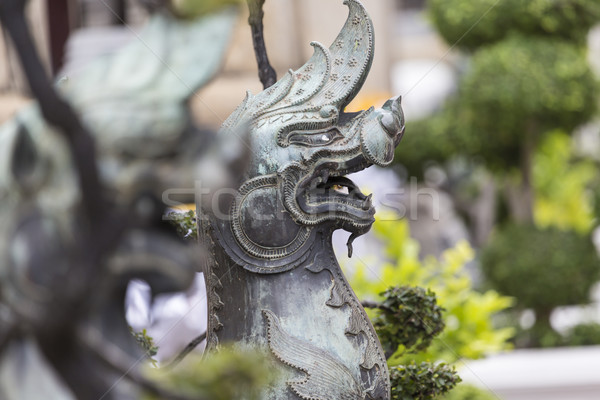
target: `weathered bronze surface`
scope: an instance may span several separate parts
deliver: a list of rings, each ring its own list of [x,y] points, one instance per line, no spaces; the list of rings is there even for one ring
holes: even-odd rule
[[[371,229],[375,212],[370,196],[366,196],[344,175],[374,165],[385,166],[390,163],[404,130],[404,121],[399,99],[391,99],[381,108],[350,114],[342,112],[362,86],[373,60],[374,39],[372,23],[362,4],[356,0],[345,0],[350,14],[340,34],[329,49],[313,41],[315,52],[312,58],[298,70],[291,71],[273,86],[255,96],[248,94],[245,100],[223,125],[221,135],[235,135],[249,129],[252,146],[252,160],[227,218],[213,217],[200,228],[204,238],[213,245],[213,260],[207,262],[206,277],[209,296],[209,349],[225,342],[237,342],[240,346],[263,347],[274,355],[274,363],[282,373],[277,383],[266,391],[265,399],[390,399],[390,386],[385,357],[373,327],[343,274],[333,252],[331,239],[334,229],[350,231],[349,253],[353,239]]]

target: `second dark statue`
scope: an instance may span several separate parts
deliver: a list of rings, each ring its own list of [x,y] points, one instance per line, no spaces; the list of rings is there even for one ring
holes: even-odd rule
[[[342,272],[335,257],[331,241],[333,231],[340,228],[350,232],[349,251],[354,238],[367,232],[374,221],[374,209],[370,196],[366,196],[344,175],[374,165],[385,166],[391,163],[395,149],[404,133],[404,121],[399,99],[391,99],[380,109],[371,109],[357,113],[344,113],[344,109],[358,92],[367,76],[373,59],[374,39],[372,23],[362,4],[356,0],[346,0],[349,16],[339,35],[329,49],[313,41],[314,56],[298,70],[289,72],[273,86],[254,96],[250,94],[222,126],[221,135],[236,135],[249,129],[252,147],[250,164],[227,219],[212,217],[210,223],[201,227],[201,232],[213,247],[212,259],[205,271],[209,302],[208,349],[216,349],[220,343],[233,342],[242,347],[264,348],[274,356],[274,363],[281,372],[275,385],[265,391],[265,399],[276,400],[294,399],[329,400],[390,399],[390,385],[385,356],[373,327]]]

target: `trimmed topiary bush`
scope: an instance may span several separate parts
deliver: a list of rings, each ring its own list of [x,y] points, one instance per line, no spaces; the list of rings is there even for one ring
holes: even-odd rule
[[[439,398],[441,400],[498,400],[497,396],[490,392],[468,384],[458,384],[456,388],[452,390],[447,394]]]
[[[424,120],[407,123],[411,133],[396,150],[396,161],[405,166],[411,175],[421,176],[424,163],[431,161],[442,163],[460,154],[484,165],[493,171],[504,173],[519,168],[525,169],[524,160],[529,160],[534,150],[549,133],[558,129],[568,132],[589,120],[597,110],[598,83],[586,60],[585,50],[568,42],[550,38],[513,36],[496,44],[482,48],[473,55],[469,69],[462,79],[456,97],[449,100],[441,111]]]
[[[458,42],[459,47],[471,50],[482,45],[500,41],[508,35],[516,32],[531,35],[549,36],[565,39],[579,43],[583,43],[590,28],[600,21],[600,2],[592,0],[436,0],[429,0],[429,10],[432,21],[440,33],[449,44],[453,45]]]
[[[553,308],[562,305],[580,304],[589,302],[590,289],[600,276],[600,262],[590,238],[575,233],[552,228],[541,229],[534,226],[510,224],[499,231],[494,235],[488,246],[484,248],[481,254],[481,266],[489,284],[498,291],[517,298],[517,307],[522,309],[531,308],[536,312],[536,323],[533,329],[532,345],[540,345],[540,338],[551,330],[549,318]]]
[[[438,336],[439,340],[433,340],[426,351],[413,354],[406,354],[406,349],[400,345],[393,356],[388,359],[388,365],[407,365],[411,360],[422,361],[443,361],[449,363],[462,359],[477,359],[489,354],[507,350],[512,347],[506,341],[515,334],[513,328],[499,328],[492,323],[494,316],[510,308],[514,299],[499,294],[492,290],[481,292],[476,290],[467,269],[466,264],[474,258],[474,252],[467,242],[462,242],[452,249],[447,250],[439,259],[428,257],[422,261],[419,257],[419,245],[410,235],[408,220],[398,220],[389,214],[378,214],[373,229],[380,238],[384,240],[386,253],[390,261],[383,264],[378,271],[379,278],[375,278],[364,263],[358,261],[354,266],[346,265],[351,284],[359,298],[384,302],[386,297],[372,295],[386,291],[390,285],[409,285],[425,288],[435,293],[437,303],[442,309],[442,320],[448,322],[446,327]],[[377,309],[369,315],[376,320],[381,310]],[[429,311],[421,309],[420,313]]]
[[[398,366],[390,368],[391,394],[391,400],[428,400],[433,399],[442,394],[446,393],[456,386],[461,380],[456,373],[455,369],[445,364],[435,364],[424,362],[418,364],[411,362],[410,364]]]
[[[411,133],[405,136],[402,141],[402,145],[396,148],[394,162],[403,166],[408,176],[416,176],[419,180],[423,178],[424,170],[428,165],[433,163],[442,164],[449,160],[458,153],[455,137],[459,131],[456,122],[454,110],[448,102],[444,109],[424,119],[413,121],[407,121],[405,129]]]
[[[579,346],[600,345],[600,324],[596,323],[587,323],[585,324],[580,324],[575,326],[566,333],[564,340],[564,344],[567,346]]]
[[[403,286],[390,288],[381,294],[384,298],[378,307],[379,312],[373,319],[373,323],[385,352],[388,358],[397,351],[399,346],[403,346],[405,352],[417,352],[427,349],[435,337],[442,332],[445,326],[442,316],[443,309],[437,303],[436,295],[431,290],[418,287]]]
[[[590,286],[598,280],[600,263],[589,238],[554,228],[535,228],[534,222],[584,231],[589,227],[581,218],[567,218],[569,204],[581,205],[567,196],[556,196],[557,192],[575,194],[567,189],[575,183],[573,179],[562,179],[545,168],[546,175],[538,173],[544,159],[535,159],[536,151],[558,130],[569,134],[578,126],[588,121],[598,109],[599,85],[587,61],[585,43],[589,28],[600,21],[600,2],[587,0],[429,0],[429,12],[435,26],[447,42],[473,52],[469,65],[461,81],[456,95],[439,114],[426,121],[414,124],[421,135],[409,149],[410,140],[400,147],[398,158],[401,164],[405,158],[410,170],[427,161],[444,162],[457,156],[484,166],[496,175],[498,191],[504,196],[496,220],[510,219],[513,223],[498,231],[482,254],[482,264],[491,286],[503,293],[516,297],[520,309],[533,308],[536,313],[536,326],[525,334],[531,345],[557,345],[563,338],[551,329],[549,319],[552,309],[559,305],[587,303]],[[573,166],[568,158],[551,160],[565,178]],[[430,148],[414,150],[416,146]]]
[[[569,43],[550,38],[525,37],[515,36],[489,47],[483,48],[473,56],[470,70],[465,76],[460,86],[458,102],[453,109],[455,116],[460,122],[454,134],[457,138],[457,150],[481,157],[488,166],[506,168],[519,166],[519,158],[526,146],[535,148],[544,133],[559,128],[569,132],[592,117],[597,108],[597,82],[587,62],[584,50]]]

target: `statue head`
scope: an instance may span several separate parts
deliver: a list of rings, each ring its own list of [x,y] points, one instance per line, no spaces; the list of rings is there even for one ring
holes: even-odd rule
[[[241,248],[253,258],[275,261],[300,253],[314,228],[326,224],[334,229],[343,229],[352,233],[351,239],[368,231],[374,221],[374,209],[370,196],[364,195],[354,183],[344,176],[373,165],[386,166],[392,162],[395,149],[404,133],[404,120],[399,98],[391,99],[380,109],[370,109],[356,113],[345,113],[344,109],[359,91],[367,76],[373,59],[374,37],[372,22],[361,3],[356,0],[344,0],[349,9],[349,16],[341,32],[329,48],[313,41],[314,56],[296,72],[291,70],[273,86],[256,95],[248,93],[244,101],[222,126],[221,135],[236,135],[244,129],[248,130],[251,143],[251,161],[237,199],[231,210],[231,230]]]

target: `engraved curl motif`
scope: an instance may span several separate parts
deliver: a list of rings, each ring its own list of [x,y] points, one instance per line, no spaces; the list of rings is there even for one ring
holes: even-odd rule
[[[277,180],[276,176],[269,176],[265,177],[259,177],[248,181],[240,188],[239,193],[232,205],[231,213],[232,217],[231,229],[238,242],[249,254],[262,259],[279,259],[289,256],[301,248],[310,236],[310,228],[306,227],[301,227],[295,238],[288,244],[284,246],[274,247],[268,247],[257,244],[247,237],[241,225],[240,206],[248,194],[257,189],[268,187],[277,187]]]

